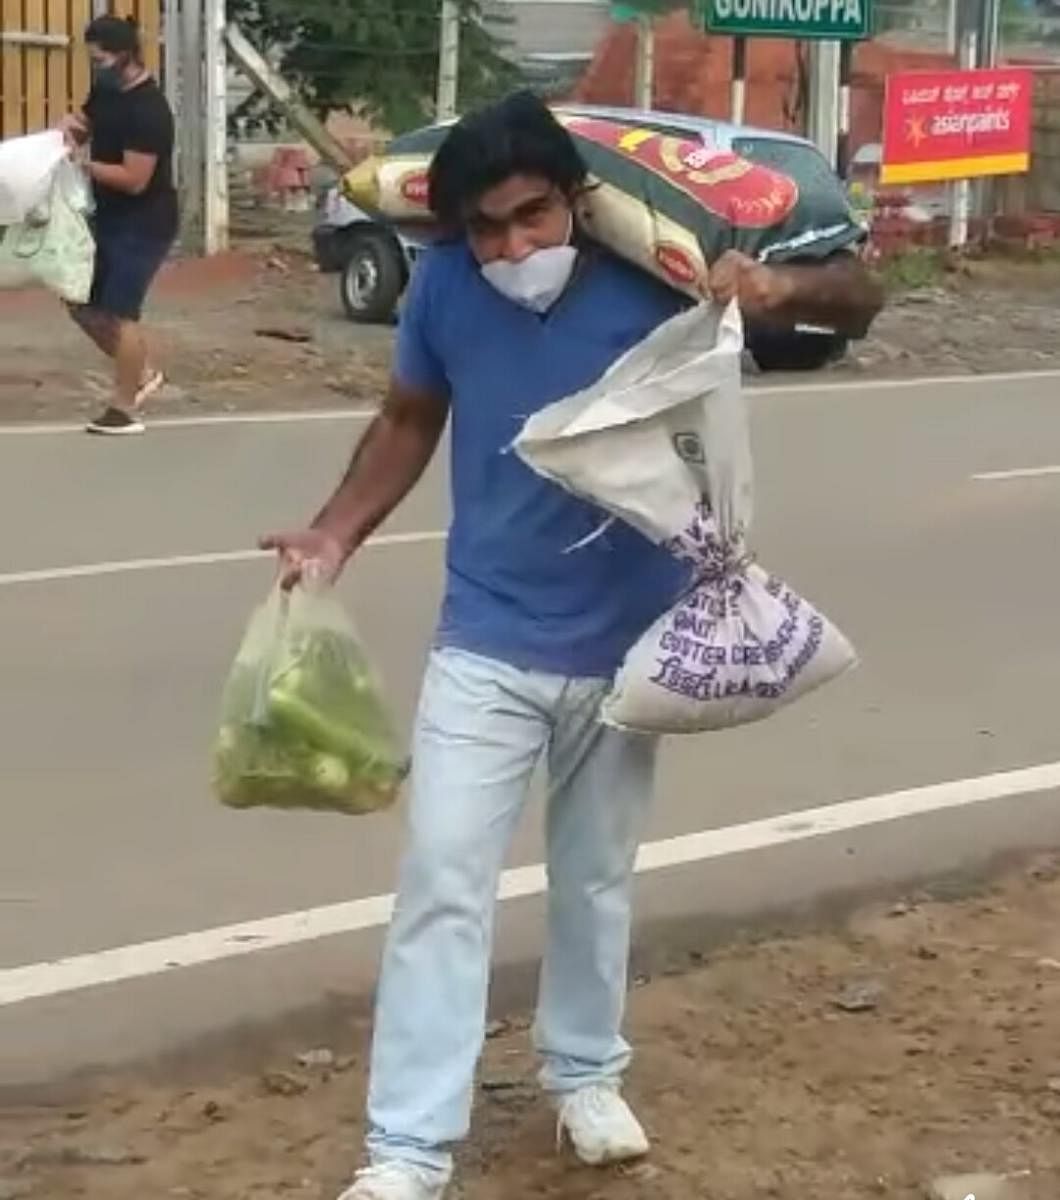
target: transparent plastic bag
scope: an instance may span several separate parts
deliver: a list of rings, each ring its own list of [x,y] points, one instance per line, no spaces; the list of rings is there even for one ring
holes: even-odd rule
[[[214,787],[221,802],[232,808],[267,807],[362,814],[382,810],[395,800],[407,766],[372,672],[345,612],[333,591],[317,586],[299,586],[288,594],[276,588],[265,603],[253,614],[223,692],[220,728],[214,750]]]

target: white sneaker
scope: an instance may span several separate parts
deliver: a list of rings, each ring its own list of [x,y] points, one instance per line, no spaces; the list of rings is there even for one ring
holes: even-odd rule
[[[561,1140],[564,1133],[568,1134],[577,1158],[586,1165],[597,1166],[643,1157],[650,1149],[649,1141],[641,1125],[616,1088],[604,1085],[590,1085],[561,1098],[558,1110],[558,1134]]]
[[[442,1200],[446,1184],[434,1178],[427,1172],[411,1164],[394,1160],[376,1163],[359,1172],[352,1186],[341,1194],[338,1200]]]

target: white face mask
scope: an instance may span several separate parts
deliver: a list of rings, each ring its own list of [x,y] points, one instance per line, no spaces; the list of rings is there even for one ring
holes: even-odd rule
[[[513,302],[539,314],[547,312],[563,294],[571,278],[577,257],[577,249],[568,243],[573,231],[573,217],[567,244],[538,249],[516,263],[502,258],[485,264],[480,267],[483,278],[502,295]]]

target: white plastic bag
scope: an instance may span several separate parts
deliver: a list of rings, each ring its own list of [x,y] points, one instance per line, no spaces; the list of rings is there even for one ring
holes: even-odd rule
[[[0,229],[0,289],[13,289],[42,284],[69,304],[84,304],[89,298],[95,266],[95,245],[86,217],[91,204],[90,195],[81,172],[67,160],[62,160],[55,172],[49,195],[19,223]]]
[[[68,155],[63,134],[56,130],[0,141],[0,227],[23,223],[30,211],[47,199],[57,168]]]
[[[752,562],[745,547],[752,506],[752,471],[746,415],[740,382],[741,320],[735,303],[723,312],[703,304],[670,320],[620,359],[596,384],[543,410],[528,420],[514,445],[517,452],[535,470],[625,521],[690,565],[693,581],[683,598],[644,633],[628,654],[603,709],[603,720],[619,727],[659,734],[723,729],[761,719],[852,666],[856,657],[846,638],[811,605]]]

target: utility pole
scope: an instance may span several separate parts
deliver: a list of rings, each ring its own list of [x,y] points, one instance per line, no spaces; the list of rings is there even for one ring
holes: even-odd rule
[[[634,106],[639,109],[650,110],[653,106],[654,82],[654,20],[650,13],[639,13],[635,24],[637,34],[634,87]]]
[[[853,69],[854,42],[844,40],[839,46],[839,76],[838,111],[835,162],[834,167],[841,179],[845,179],[848,171],[850,154],[851,108],[851,89]]]
[[[180,0],[178,21],[176,0],[170,0],[166,7],[166,48],[167,94],[176,100],[174,106],[178,132],[177,143],[178,180],[182,218],[181,243],[184,253],[212,255],[227,250],[229,225],[227,141],[227,58],[225,46],[226,0]],[[174,75],[179,67],[179,84],[174,98]]]
[[[946,44],[947,52],[955,61],[959,58],[961,43],[961,24],[959,14],[960,0],[948,0],[946,34]],[[950,227],[949,240],[951,247],[964,244],[957,240],[962,231],[957,215],[961,197],[960,193],[961,181],[954,180],[947,185],[947,197],[950,216]],[[963,234],[966,238],[966,213]]]
[[[955,58],[958,52],[959,36],[959,0],[948,0],[947,10],[946,39],[947,53]]]
[[[818,148],[834,169],[837,165],[836,161],[840,130],[839,96],[840,82],[840,47],[838,41],[810,41],[808,58],[809,74],[808,137]]]
[[[225,35],[227,21],[225,0],[205,0],[205,52],[204,56],[205,78],[204,98],[205,104],[203,247],[205,254],[212,255],[228,250],[229,223],[227,113],[227,76],[228,64]]]
[[[747,39],[743,37],[734,37],[732,41],[732,75],[730,87],[730,120],[734,125],[744,124],[746,104],[746,75]]]
[[[179,150],[182,221],[181,240],[185,253],[199,254],[205,250],[204,177],[206,157],[205,123],[203,110],[204,78],[203,14],[202,0],[183,0],[181,5],[180,106],[177,115]]]
[[[955,182],[952,194],[952,201],[950,225],[950,247],[961,248],[967,243],[969,218],[971,203],[971,180],[962,179]],[[978,31],[972,26],[965,26],[960,30],[959,47],[959,69],[971,69],[976,66],[978,53]]]
[[[436,119],[440,121],[452,119],[457,115],[458,103],[459,50],[460,36],[460,9],[458,0],[442,0],[440,20],[440,35]]]
[[[180,90],[181,56],[181,21],[179,0],[163,0],[162,17],[162,77],[165,94],[173,113],[179,112],[181,100]],[[179,145],[176,156],[177,175],[179,179]]]
[[[978,34],[979,38],[977,65],[982,68],[996,67],[1000,53],[1000,0],[981,0],[980,19]]]
[[[1000,16],[1001,0],[980,0],[981,5],[979,14],[978,47],[976,58],[976,65],[981,68],[996,68],[1000,53]],[[992,218],[996,210],[997,188],[995,179],[983,178],[978,180],[975,192],[976,215],[987,220]]]
[[[236,22],[232,22],[227,26],[225,37],[227,54],[241,72],[284,116],[291,126],[299,132],[325,162],[341,173],[347,172],[353,168],[354,162],[348,151],[309,110],[296,96],[292,88],[247,39]]]

